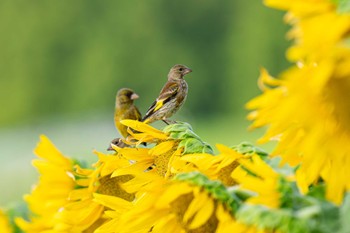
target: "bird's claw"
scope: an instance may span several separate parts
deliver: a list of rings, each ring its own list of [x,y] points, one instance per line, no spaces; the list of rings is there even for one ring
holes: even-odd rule
[[[176,124],[177,122],[174,120],[166,119],[162,119],[162,121],[168,125],[172,124]]]

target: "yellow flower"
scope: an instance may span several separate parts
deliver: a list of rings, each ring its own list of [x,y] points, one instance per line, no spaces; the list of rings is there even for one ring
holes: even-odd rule
[[[335,46],[344,46],[344,42],[348,35],[350,20],[350,14],[339,14],[336,10],[337,7],[335,1],[325,0],[265,0],[266,5],[289,11],[286,16],[286,21],[293,26],[292,30],[288,33],[288,37],[295,40],[295,44],[288,50],[287,57],[292,61],[312,63],[321,61],[325,56],[332,56],[333,50]],[[327,28],[327,32],[325,33],[325,28]]]
[[[99,233],[116,232],[116,230],[119,226],[119,220],[121,215],[131,209],[133,206],[132,202],[127,201],[121,198],[114,196],[99,194],[95,193],[94,196],[94,202],[98,203],[106,207],[105,216],[105,221],[101,224],[99,226],[94,232]]]
[[[12,227],[11,227],[8,219],[4,212],[0,209],[0,232],[3,233],[11,233],[13,232]]]
[[[110,178],[111,174],[119,168],[129,166],[130,162],[119,156],[109,155],[96,152],[100,160],[91,169],[81,168],[78,164],[74,165],[73,161],[61,154],[45,136],[41,136],[41,140],[34,152],[40,159],[33,161],[34,166],[38,169],[41,176],[38,184],[33,190],[31,194],[25,197],[31,212],[30,221],[28,222],[20,218],[16,219],[16,222],[24,232],[43,232],[51,230],[53,232],[74,232],[93,231],[97,223],[103,220],[103,216],[104,206],[93,201],[93,194],[96,192],[119,197],[129,201],[134,200],[134,194],[129,194],[120,185],[134,178],[131,176],[121,176]]]
[[[131,140],[128,142],[131,143],[133,142],[132,139],[135,139],[139,141],[135,144],[139,144],[138,145],[143,142],[150,143],[158,142],[160,140],[164,140],[168,139],[168,135],[157,129],[145,123],[133,120],[122,120],[121,123],[126,126],[129,127],[128,130],[129,134],[133,136],[127,139]],[[133,132],[130,128],[134,129],[137,132]]]
[[[266,142],[270,140],[278,140],[278,144],[272,155],[282,155],[282,163],[287,162],[294,166],[300,164],[301,166],[297,173],[298,183],[303,192],[307,192],[307,187],[321,177],[327,182],[327,197],[336,203],[340,203],[345,189],[349,191],[350,181],[344,177],[349,177],[350,158],[350,102],[346,100],[350,91],[350,76],[339,76],[346,73],[337,61],[332,62],[325,62],[316,66],[305,66],[301,68],[292,68],[283,74],[280,84],[272,89],[268,89],[260,96],[248,103],[248,108],[256,110],[249,115],[250,120],[254,120],[252,127],[268,126],[268,130],[260,142]],[[263,71],[262,76],[269,75]],[[345,61],[349,61],[350,55]]]
[[[204,153],[200,154],[191,154],[185,155],[178,159],[181,161],[174,162],[174,166],[178,172],[179,171],[184,172],[199,171],[207,176],[213,180],[220,180],[224,185],[229,186],[236,184],[230,175],[235,168],[239,165],[238,161],[243,158],[247,159],[251,156],[245,156],[230,148],[226,146],[221,144],[217,144],[216,146],[220,153],[214,156],[213,155]],[[194,165],[193,166],[189,166],[188,162]]]
[[[240,184],[242,189],[244,189],[255,192],[257,196],[250,197],[247,202],[248,203],[263,205],[267,206],[271,208],[278,208],[280,205],[280,198],[281,193],[279,191],[279,175],[269,166],[257,155],[253,155],[250,160],[239,160],[240,166],[235,169],[232,173],[232,178]]]
[[[266,4],[275,7],[288,10],[287,18],[294,27],[288,35],[296,41],[288,52],[288,56],[291,61],[296,61],[296,65],[282,73],[279,80],[273,79],[267,72],[263,70],[260,78],[264,93],[247,104],[248,109],[253,109],[248,118],[254,121],[252,127],[269,126],[266,133],[260,142],[266,142],[270,140],[277,140],[278,144],[273,154],[282,156],[282,163],[288,163],[294,166],[301,164],[296,174],[298,185],[304,194],[310,185],[318,181],[320,177],[326,182],[327,186],[326,194],[327,198],[335,203],[340,204],[345,190],[350,190],[350,181],[344,177],[349,177],[350,159],[350,103],[348,99],[350,91],[350,49],[348,42],[350,27],[350,13],[337,13],[337,7],[334,2],[326,0],[286,0],[282,1],[266,0]]]
[[[116,170],[112,175],[112,177],[123,175],[132,175],[136,178],[122,186],[129,192],[135,192],[141,187],[155,179],[156,180],[160,177],[164,177],[171,178],[174,174],[174,170],[172,167],[172,161],[182,156],[183,150],[179,146],[179,140],[169,137],[169,134],[165,133],[146,124],[141,122],[130,120],[123,120],[122,123],[129,127],[129,131],[131,136],[127,139],[129,144],[131,144],[135,146],[121,148],[113,146],[114,150],[121,156],[127,160],[131,161],[129,165]],[[136,147],[144,142],[150,144],[156,144],[151,148],[142,148]],[[136,133],[130,130],[131,127]]]
[[[111,177],[111,174],[118,169],[129,165],[128,161],[119,156],[109,155],[97,152],[94,152],[98,155],[99,161],[92,167],[95,169],[86,169],[76,166],[75,169],[76,184],[78,188],[70,192],[69,197],[69,203],[63,206],[56,217],[56,224],[54,228],[56,230],[68,232],[91,232],[104,221],[103,211],[106,210],[104,206],[98,203],[93,200],[95,193],[99,193],[117,197],[124,199],[126,201],[132,201],[134,198],[134,194],[127,193],[120,185],[132,179],[134,177],[125,175],[123,176]]]
[[[31,212],[29,223],[28,221],[17,217],[16,222],[22,230],[28,233],[34,233],[43,232],[52,228],[55,223],[54,219],[56,214],[62,206],[68,203],[68,195],[74,188],[73,162],[58,151],[48,138],[42,135],[39,143],[34,152],[39,158],[39,159],[33,161],[33,165],[37,168],[40,174],[39,182],[33,189],[31,194],[25,196],[25,199]]]
[[[95,231],[101,233],[117,232],[121,233],[144,232],[152,232],[156,233],[171,232],[190,232],[206,232],[204,233],[216,232],[220,233],[229,232],[258,232],[254,227],[249,227],[235,221],[229,208],[211,192],[216,186],[207,190],[199,185],[198,186],[193,183],[177,180],[171,181],[162,179],[147,192],[139,196],[133,204],[127,203],[119,198],[112,198],[108,196],[99,195],[95,196],[97,202],[103,203],[113,210],[105,213],[111,219]]]

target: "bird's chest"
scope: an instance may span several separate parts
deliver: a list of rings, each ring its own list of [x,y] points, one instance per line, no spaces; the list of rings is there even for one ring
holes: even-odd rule
[[[186,82],[184,81],[180,83],[180,87],[177,98],[178,102],[181,103],[185,101],[188,91],[188,86]]]

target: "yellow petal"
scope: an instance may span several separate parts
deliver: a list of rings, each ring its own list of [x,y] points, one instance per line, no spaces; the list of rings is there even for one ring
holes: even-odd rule
[[[209,199],[206,193],[204,192],[199,191],[195,196],[185,213],[183,219],[184,222],[188,222],[203,206]]]
[[[218,149],[221,154],[230,154],[230,155],[232,154],[237,156],[240,157],[241,155],[237,152],[231,148],[228,147],[222,144],[216,144],[216,148]]]
[[[190,229],[194,229],[199,227],[208,221],[212,214],[214,209],[214,203],[212,199],[211,198],[207,198],[206,202],[201,207],[198,211],[191,223],[189,227]]]
[[[183,230],[181,226],[177,221],[177,217],[171,214],[169,214],[165,216],[158,222],[156,224],[152,229],[152,233],[165,233],[163,232],[172,233],[185,233],[184,228]]]
[[[37,156],[41,158],[46,159],[52,163],[60,166],[67,169],[71,168],[71,164],[70,160],[63,155],[53,144],[45,135],[40,135],[40,141],[34,151],[34,152]]]
[[[142,122],[137,121],[133,120],[122,120],[121,123],[135,130],[140,132],[144,132],[156,138],[161,139],[167,139],[168,137],[166,134],[159,130],[154,128],[149,125]]]
[[[94,198],[93,201],[94,201],[102,205],[115,210],[127,210],[132,208],[132,203],[127,201],[123,199],[118,197],[95,193],[93,194]]]
[[[149,150],[151,149],[145,148],[123,148],[118,151],[118,153],[121,155],[130,160],[133,160],[138,161],[151,158],[149,155]]]
[[[169,151],[174,148],[175,142],[176,141],[170,140],[169,141],[165,141],[160,143],[156,146],[152,148],[149,152],[150,155],[156,156],[167,153]]]
[[[192,191],[192,188],[186,183],[176,183],[166,188],[168,189],[162,194],[162,195],[157,201],[155,204],[156,208],[165,208],[172,202],[182,195],[185,194],[186,194]]]
[[[80,189],[76,189],[70,192],[69,196],[69,200],[80,200],[85,199],[91,197],[91,193],[86,188],[82,188]]]

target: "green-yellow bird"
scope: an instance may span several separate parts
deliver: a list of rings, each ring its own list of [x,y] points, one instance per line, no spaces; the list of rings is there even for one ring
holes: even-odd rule
[[[128,88],[123,88],[118,91],[116,98],[116,101],[114,119],[115,125],[120,134],[125,138],[126,138],[130,135],[127,131],[128,127],[120,123],[121,120],[128,119],[141,121],[141,114],[137,107],[134,104],[134,100],[138,99],[139,97],[134,91]]]
[[[193,71],[184,65],[177,64],[170,69],[168,76],[168,80],[162,89],[157,99],[156,99],[148,110],[145,116],[142,121],[146,123],[151,123],[158,120],[162,120],[168,124],[172,121],[167,120],[182,106],[186,99],[188,91],[188,85],[184,79],[184,76]]]

